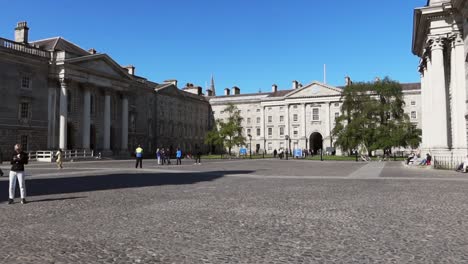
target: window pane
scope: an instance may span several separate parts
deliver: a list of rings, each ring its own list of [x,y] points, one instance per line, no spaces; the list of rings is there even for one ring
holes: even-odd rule
[[[22,119],[26,119],[29,118],[29,103],[21,103],[21,117]]]

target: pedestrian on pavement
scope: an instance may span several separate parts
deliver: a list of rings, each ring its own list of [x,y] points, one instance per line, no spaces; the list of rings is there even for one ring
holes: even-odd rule
[[[156,152],[157,162],[158,165],[161,165],[161,153],[159,147]]]
[[[141,145],[138,145],[138,146],[135,151],[136,157],[136,163],[135,168],[138,168],[138,164],[139,165],[141,169],[142,167],[143,152],[143,148],[142,150]]]
[[[63,169],[63,162],[62,157],[63,159],[62,155],[63,157],[62,151],[60,148],[55,155],[56,157],[56,162],[57,166],[59,169]]]
[[[273,153],[274,154],[274,158],[276,158],[278,153],[276,149],[275,149]]]
[[[195,164],[201,165],[201,154],[202,154],[200,149],[197,145],[196,150],[196,159]]]
[[[177,147],[176,157],[177,161],[177,165],[181,165],[182,152],[179,147],[178,149]]]
[[[28,154],[22,151],[22,147],[19,143],[14,146],[14,152],[11,158],[11,165],[12,165],[9,176],[9,195],[8,204],[12,204],[14,202],[15,194],[16,182],[18,179],[20,189],[21,203],[26,204],[27,203],[26,198],[25,173],[24,175],[24,165],[28,164]]]

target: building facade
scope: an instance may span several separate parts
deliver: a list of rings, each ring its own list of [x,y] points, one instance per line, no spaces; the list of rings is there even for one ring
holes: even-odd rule
[[[342,103],[342,94],[344,87],[335,87],[317,81],[304,86],[293,80],[292,90],[279,90],[274,84],[270,93],[240,94],[239,88],[235,87],[231,91],[226,88],[224,96],[211,97],[210,101],[215,119],[222,119],[228,116],[222,111],[230,104],[236,105],[239,109],[243,118],[244,135],[247,139],[248,145],[243,147],[251,148],[254,153],[271,153],[275,150],[286,149],[307,149],[317,154],[322,147],[323,139],[323,150],[336,150],[338,154],[342,153],[335,146],[332,131],[335,125],[335,118],[339,116]],[[411,84],[402,84],[404,99],[406,103],[405,112],[410,116],[411,122],[421,128],[421,110],[420,83]],[[251,134],[251,147],[249,138]]]
[[[462,157],[467,156],[467,78],[468,74],[466,64],[467,60],[468,30],[468,0],[430,0],[425,7],[418,8],[414,10],[413,41],[412,52],[421,59],[419,67],[421,78],[422,92],[421,96],[422,104],[422,148],[437,157],[447,155]]]
[[[34,41],[28,41],[29,29],[25,22],[19,22],[15,30],[15,40],[0,38],[0,149],[4,154],[9,153],[15,143],[21,143],[26,150],[55,150],[59,148],[66,150],[93,150],[104,155],[117,155],[128,156],[139,144],[149,153],[153,152],[157,147],[198,146],[202,147],[204,134],[210,124],[207,117],[211,111],[208,103],[204,96],[177,89],[176,83],[155,83],[135,74],[135,67],[131,66],[122,67],[107,54],[99,53],[95,49],[86,50],[60,37]],[[186,134],[181,138],[178,132]],[[184,115],[191,112],[190,117]]]

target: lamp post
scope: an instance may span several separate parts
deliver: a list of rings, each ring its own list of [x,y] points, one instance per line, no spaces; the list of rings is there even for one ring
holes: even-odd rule
[[[250,143],[249,142],[250,147],[250,151],[249,149],[250,155],[250,159],[252,159],[252,148],[251,141],[252,137],[251,134],[248,134],[249,139]]]
[[[285,135],[285,138],[287,142],[285,143],[287,143],[286,146],[288,146],[289,136],[287,135]],[[288,149],[286,149],[286,160],[288,160]]]

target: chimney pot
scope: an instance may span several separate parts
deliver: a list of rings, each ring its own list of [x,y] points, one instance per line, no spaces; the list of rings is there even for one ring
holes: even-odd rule
[[[232,94],[235,95],[239,95],[240,93],[240,88],[236,86],[235,85],[232,89]]]
[[[229,96],[230,94],[230,89],[229,88],[225,88],[224,90],[224,94],[225,96]]]
[[[273,84],[272,87],[272,91],[273,93],[277,92],[277,90],[278,86],[275,84]]]
[[[95,54],[98,52],[93,48],[92,48],[87,51],[91,54]]]
[[[299,85],[298,81],[294,80],[293,83],[292,89],[296,89],[300,86]]]
[[[348,86],[352,84],[352,81],[350,77],[348,76],[346,76],[345,79],[345,85]]]
[[[29,29],[27,26],[27,21],[17,22],[17,26],[15,29],[15,42],[26,44],[28,43],[28,37]]]

